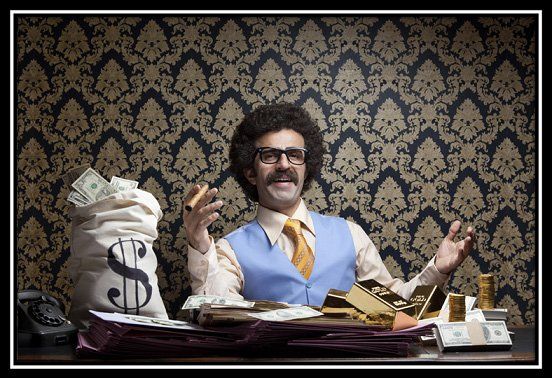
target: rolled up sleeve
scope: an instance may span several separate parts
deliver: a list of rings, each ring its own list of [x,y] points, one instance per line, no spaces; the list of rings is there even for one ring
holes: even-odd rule
[[[216,295],[226,297],[242,299],[241,293],[243,286],[243,275],[235,254],[229,243],[224,239],[220,239],[216,244],[211,236],[211,242],[210,247],[204,254],[188,245],[188,269],[190,273],[192,295]]]

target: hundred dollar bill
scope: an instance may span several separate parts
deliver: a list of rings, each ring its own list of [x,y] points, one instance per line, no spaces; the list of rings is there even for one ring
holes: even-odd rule
[[[478,322],[481,326],[485,343],[482,345],[474,345],[471,338],[467,322],[457,322],[436,324],[435,333],[439,347],[441,351],[453,350],[486,349],[509,349],[512,344],[508,330],[504,321],[486,321],[484,322]]]
[[[283,321],[306,318],[315,317],[320,316],[324,314],[309,307],[304,306],[275,310],[258,313],[248,313],[249,316],[263,320],[268,321]]]
[[[85,197],[92,202],[95,202],[104,198],[111,194],[116,193],[116,190],[100,175],[96,171],[89,167],[76,181],[72,183],[72,187]]]
[[[486,319],[482,311],[483,310],[477,309],[472,309],[474,310],[466,311],[465,321],[468,322],[474,320],[472,319],[476,319],[480,322],[484,322],[487,320]]]
[[[85,197],[75,190],[72,190],[69,194],[67,199],[68,201],[73,203],[78,206],[84,206],[90,204],[90,201]]]
[[[255,302],[246,301],[237,299],[232,299],[219,296],[207,295],[194,295],[188,297],[182,308],[183,309],[199,309],[203,303],[222,305],[237,307],[252,308],[255,304]]]
[[[129,180],[117,177],[118,176],[112,176],[110,183],[110,185],[114,188],[119,192],[135,189],[139,186],[137,181]]]
[[[480,309],[474,309],[476,310],[467,311],[465,317],[466,323],[474,319],[475,319],[481,322],[485,322],[486,320],[483,313]],[[449,318],[445,319],[439,316],[435,317],[423,319],[418,320],[418,325],[437,324],[447,323]],[[431,340],[435,340],[435,335],[431,336],[421,336],[422,341]]]

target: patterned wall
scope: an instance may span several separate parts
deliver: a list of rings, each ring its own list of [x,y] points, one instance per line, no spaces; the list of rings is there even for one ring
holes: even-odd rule
[[[139,181],[141,187],[157,196],[164,214],[155,246],[159,262],[160,289],[170,315],[174,315],[190,292],[181,201],[194,182],[206,182],[218,187],[225,203],[221,219],[211,227],[216,239],[252,219],[256,211],[227,170],[230,135],[242,116],[260,104],[287,100],[308,109],[322,129],[328,150],[325,169],[305,197],[311,209],[356,221],[371,235],[392,275],[408,280],[425,266],[455,218],[476,227],[479,246],[454,274],[447,289],[476,296],[478,273],[493,272],[497,277],[497,304],[510,310],[512,324],[535,323],[535,231],[536,137],[535,114],[536,18],[465,15],[441,17],[188,17],[171,15],[155,17],[20,16],[16,16],[16,83],[17,287],[36,288],[53,293],[67,305],[73,288],[66,269],[69,247],[68,189],[60,178],[70,168],[88,162],[107,179],[114,175]]]

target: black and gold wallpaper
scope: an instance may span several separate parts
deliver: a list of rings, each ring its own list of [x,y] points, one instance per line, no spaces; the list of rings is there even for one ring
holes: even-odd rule
[[[108,180],[113,175],[134,180],[157,198],[165,215],[158,225],[159,236],[154,245],[157,253],[160,290],[170,317],[174,315],[190,293],[181,201],[194,183],[203,182],[219,188],[224,205],[221,218],[211,226],[215,240],[255,217],[255,204],[248,201],[227,169],[229,140],[242,115],[261,104],[288,101],[304,106],[318,122],[329,150],[322,173],[305,197],[310,208],[325,214],[340,215],[361,225],[374,241],[392,275],[407,280],[420,271],[435,252],[454,218],[476,228],[478,247],[454,273],[446,289],[476,296],[478,274],[491,272],[496,276],[497,306],[509,309],[511,324],[534,324],[536,312],[536,66],[537,18],[532,16],[452,15],[434,16],[259,16],[212,15],[190,17],[186,15],[92,16],[63,14],[15,17],[15,95],[16,253],[18,289],[33,288],[49,292],[68,305],[73,288],[66,269],[70,246],[69,191],[60,177],[71,168],[88,163]]]

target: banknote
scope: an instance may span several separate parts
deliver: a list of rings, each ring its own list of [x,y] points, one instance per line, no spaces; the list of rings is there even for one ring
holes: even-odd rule
[[[77,180],[72,183],[72,187],[85,197],[92,202],[95,202],[104,198],[109,195],[117,192],[107,181],[92,168],[88,168]]]
[[[465,317],[466,323],[474,319],[479,320],[477,321],[483,322],[486,320],[483,313],[480,309],[474,309],[476,310],[467,311]],[[435,317],[423,319],[418,320],[418,325],[426,325],[431,323],[436,324],[448,323],[448,318],[443,318],[439,316]],[[435,335],[431,336],[421,336],[422,341],[431,340],[435,340]]]
[[[324,315],[324,314],[309,307],[304,306],[290,308],[274,310],[265,312],[255,313],[248,313],[249,316],[259,319],[267,321],[284,321],[298,319],[315,317]]]
[[[458,347],[468,347],[473,345],[470,335],[467,322],[453,322],[451,323],[437,323],[438,338],[443,348]],[[486,345],[505,345],[507,346],[512,344],[506,325],[504,321],[486,321],[484,322],[479,322],[482,328]]]
[[[116,176],[112,176],[110,183],[111,186],[117,190],[117,192],[120,192],[128,190],[135,189],[138,187],[138,182],[136,181],[121,178]]]
[[[183,309],[199,309],[204,303],[237,307],[252,308],[255,304],[255,302],[248,301],[228,298],[220,296],[208,295],[194,295],[188,297],[182,308]]]
[[[67,199],[68,201],[73,203],[78,206],[83,206],[87,205],[91,203],[87,198],[75,190],[72,190],[69,194]]]
[[[474,319],[476,319],[481,322],[485,322],[487,320],[486,319],[482,311],[483,310],[477,309],[472,309],[474,310],[466,311],[465,321],[468,322]]]

